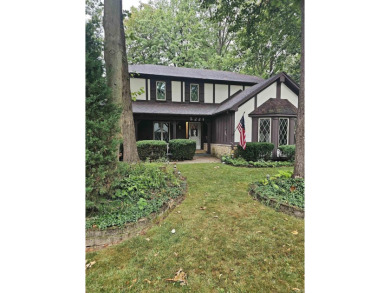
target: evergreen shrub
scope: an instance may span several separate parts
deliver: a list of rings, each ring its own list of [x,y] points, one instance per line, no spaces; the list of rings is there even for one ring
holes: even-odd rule
[[[241,157],[245,159],[247,161],[257,161],[261,159],[265,160],[269,160],[271,156],[272,152],[274,148],[274,144],[270,143],[258,142],[247,142],[246,147],[245,151],[240,145],[238,145],[234,155],[237,157]]]
[[[295,145],[281,145],[283,146],[279,146],[279,148],[278,148],[281,152],[283,156],[286,156],[288,160],[294,160],[295,154]]]
[[[169,141],[169,145],[170,151],[172,154],[172,159],[175,160],[192,160],[195,154],[196,146],[196,142],[192,140],[186,139],[174,139]]]
[[[137,141],[137,147],[139,158],[142,160],[146,160],[147,157],[151,160],[157,160],[165,157],[167,150],[167,144],[165,141],[153,140],[145,140],[141,141]]]

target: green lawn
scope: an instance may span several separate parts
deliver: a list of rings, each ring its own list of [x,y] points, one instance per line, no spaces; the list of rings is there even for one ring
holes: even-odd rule
[[[184,291],[201,292],[304,292],[304,221],[275,211],[252,199],[248,193],[248,184],[269,174],[277,174],[279,170],[292,170],[292,167],[280,168],[248,169],[219,164],[184,164],[177,167],[188,180],[188,191],[185,200],[169,214],[167,218],[141,236],[136,237],[122,243],[97,252],[87,253],[87,260],[97,262],[86,271],[86,284],[87,292],[180,292]],[[188,286],[182,286],[164,280],[173,277],[181,267],[187,274]],[[170,233],[172,229],[176,230],[175,234]]]

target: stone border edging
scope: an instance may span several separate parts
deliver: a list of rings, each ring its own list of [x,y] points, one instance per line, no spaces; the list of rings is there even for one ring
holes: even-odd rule
[[[127,223],[122,227],[109,227],[104,230],[94,229],[90,229],[86,230],[86,241],[85,245],[88,252],[98,250],[114,244],[118,244],[123,241],[139,235],[144,230],[152,227],[156,219],[159,221],[166,218],[171,210],[172,210],[177,206],[185,199],[185,195],[187,192],[187,182],[182,195],[173,199],[166,203],[164,203],[160,210],[151,214],[150,214],[148,218],[145,217],[140,219],[136,222]],[[161,217],[163,219],[157,219]]]
[[[298,218],[304,219],[304,209],[299,208],[288,204],[282,203],[277,202],[276,200],[265,197],[258,194],[254,191],[253,185],[251,185],[250,188],[250,194],[260,201],[264,203],[268,206],[272,207],[276,210],[294,216]]]

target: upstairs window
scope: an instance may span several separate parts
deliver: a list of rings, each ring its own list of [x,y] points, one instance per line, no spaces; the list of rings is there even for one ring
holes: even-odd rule
[[[279,145],[287,145],[288,143],[288,133],[289,119],[287,118],[280,118],[279,121]]]
[[[270,142],[271,132],[271,119],[269,118],[260,118],[259,121],[259,142]]]
[[[197,84],[190,84],[190,101],[193,102],[199,102],[199,85]]]
[[[161,81],[157,81],[156,84],[156,100],[163,101],[167,100],[166,99],[166,82]]]

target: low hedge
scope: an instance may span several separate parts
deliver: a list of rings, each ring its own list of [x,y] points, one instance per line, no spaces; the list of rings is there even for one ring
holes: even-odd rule
[[[167,144],[165,141],[153,140],[145,140],[141,141],[137,141],[137,147],[139,158],[142,160],[146,160],[147,157],[151,160],[156,160],[165,157],[167,152]]]
[[[286,156],[288,160],[294,160],[295,154],[295,145],[281,145],[283,146],[279,146],[279,148],[278,148],[281,152],[283,156]]]
[[[175,160],[192,160],[195,154],[196,146],[196,142],[192,140],[186,139],[173,139],[169,141],[169,148],[172,155],[172,159]]]
[[[254,142],[247,142],[246,147],[245,151],[239,144],[235,152],[235,156],[244,158],[247,161],[257,161],[261,159],[265,160],[269,160],[271,156],[272,152],[274,148],[274,144],[270,143]]]

